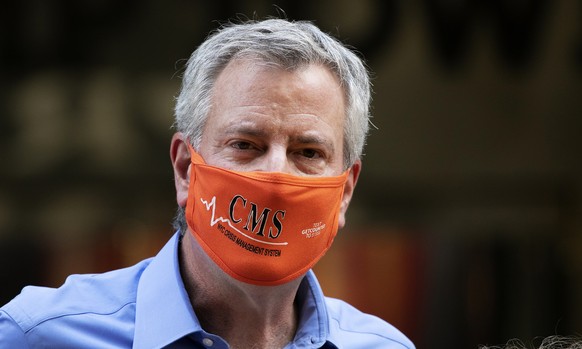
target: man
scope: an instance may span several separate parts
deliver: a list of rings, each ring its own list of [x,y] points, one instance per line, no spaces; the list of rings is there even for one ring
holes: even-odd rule
[[[342,301],[324,297],[311,268],[329,248],[338,229],[344,226],[346,212],[361,169],[360,158],[368,127],[370,87],[367,71],[356,55],[309,23],[272,19],[226,26],[207,39],[193,54],[188,63],[175,111],[177,132],[172,138],[170,150],[179,209],[175,224],[179,230],[157,256],[129,268],[98,275],[70,276],[60,289],[28,288],[0,311],[0,348],[343,348],[414,348],[413,344],[400,332],[382,320],[362,313]]]

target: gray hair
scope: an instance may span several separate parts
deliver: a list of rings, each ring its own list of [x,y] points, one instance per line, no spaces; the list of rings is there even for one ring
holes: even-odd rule
[[[541,343],[539,346],[535,346],[535,348],[540,349],[582,349],[582,339],[577,337],[570,337],[564,336],[554,335],[543,338]],[[512,339],[507,342],[504,346],[479,346],[479,349],[527,349],[528,347],[521,341],[517,339]]]
[[[185,135],[195,149],[199,148],[205,123],[210,110],[213,87],[218,76],[231,61],[242,58],[247,58],[288,70],[294,70],[310,64],[320,64],[326,67],[338,77],[347,101],[345,114],[343,155],[345,169],[349,168],[357,160],[361,158],[370,122],[371,83],[367,70],[363,62],[357,55],[336,39],[322,31],[310,22],[302,21],[293,22],[283,19],[268,19],[261,21],[248,21],[238,24],[229,23],[210,35],[193,53],[187,63],[182,82],[182,88],[176,102],[174,127]],[[183,207],[179,207],[173,222],[174,228],[185,234],[187,228]]]
[[[344,129],[344,164],[346,168],[350,167],[357,159],[361,158],[369,127],[371,92],[371,86],[367,70],[360,58],[344,45],[309,22],[301,21],[292,22],[284,19],[269,19],[261,21],[249,21],[239,24],[231,24],[224,26],[209,36],[194,52],[188,60],[182,83],[182,87],[175,106],[175,128],[189,139],[195,149],[198,149],[206,119],[210,110],[213,86],[219,74],[232,60],[240,58],[250,58],[285,69],[292,70],[310,64],[321,64],[327,67],[337,76],[344,91],[347,102]]]

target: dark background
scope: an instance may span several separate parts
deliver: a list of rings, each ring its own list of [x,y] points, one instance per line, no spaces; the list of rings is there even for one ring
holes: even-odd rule
[[[516,337],[527,341],[552,334],[582,334],[582,305],[582,4],[567,0],[439,0],[295,1],[278,1],[288,18],[310,20],[359,50],[373,72],[375,129],[368,140],[363,171],[348,218],[348,225],[317,269],[324,287],[329,295],[341,297],[399,327],[421,348],[476,348],[478,344],[499,344]],[[178,92],[183,61],[221,20],[282,14],[270,1],[58,1],[28,0],[3,3],[0,19],[0,304],[9,301],[26,284],[59,286],[70,273],[99,272],[128,265],[155,254],[172,233],[170,222],[176,209],[169,154],[174,97]]]

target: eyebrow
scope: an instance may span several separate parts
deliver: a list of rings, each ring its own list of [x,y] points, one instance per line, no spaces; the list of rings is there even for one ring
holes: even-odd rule
[[[270,133],[263,129],[244,125],[236,124],[233,125],[227,126],[224,130],[224,135],[234,135],[238,134],[243,135],[260,138],[266,138]],[[333,143],[329,140],[317,135],[313,134],[309,134],[305,135],[292,136],[290,140],[292,143],[321,145],[333,153],[335,150]]]
[[[227,135],[235,135],[240,134],[255,137],[263,137],[267,136],[267,132],[264,130],[259,128],[247,126],[243,126],[236,124],[232,124],[234,125],[227,126],[224,130],[224,134]]]
[[[291,141],[303,144],[314,144],[321,145],[332,151],[334,150],[334,147],[332,142],[317,135],[299,135],[299,136],[291,138]]]

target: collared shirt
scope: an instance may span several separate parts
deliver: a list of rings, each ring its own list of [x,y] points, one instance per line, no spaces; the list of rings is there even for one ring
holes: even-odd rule
[[[178,261],[179,234],[177,232],[156,257],[145,260],[131,267],[101,274],[71,275],[59,289],[39,287],[25,287],[20,295],[0,309],[0,349],[53,348],[65,349],[70,348],[133,348],[137,349],[170,348],[205,348],[227,349],[228,345],[223,339],[202,329],[185,289],[180,273]],[[307,348],[384,348],[413,349],[413,344],[404,335],[391,325],[376,317],[362,313],[346,303],[336,299],[324,297],[315,275],[310,270],[304,278],[299,289],[297,301],[301,304],[300,320],[294,340],[284,349]]]

